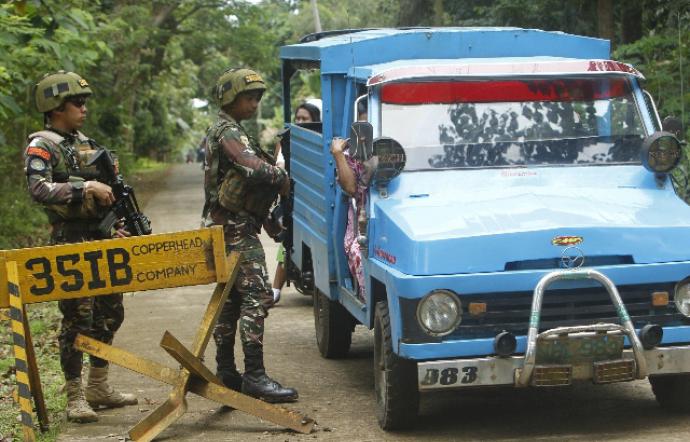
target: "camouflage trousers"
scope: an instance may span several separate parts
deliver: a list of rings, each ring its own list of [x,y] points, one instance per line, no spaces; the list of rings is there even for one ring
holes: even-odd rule
[[[238,325],[245,358],[245,370],[249,370],[248,365],[250,354],[257,358],[262,355],[264,327],[264,320],[268,315],[268,310],[273,304],[273,298],[269,283],[264,251],[256,233],[241,233],[226,229],[225,237],[226,245],[226,254],[237,250],[243,254],[240,262],[237,277],[226,302],[222,309],[213,333],[214,338],[217,348],[218,371],[235,370],[234,355],[234,348]],[[252,361],[258,363],[263,361]]]
[[[74,348],[74,344],[77,334],[83,334],[108,344],[112,343],[115,333],[120,327],[124,318],[123,295],[118,294],[99,296],[58,301],[59,308],[63,315],[62,324],[59,336],[60,354],[60,361],[66,380],[70,380],[81,377],[83,354]],[[90,355],[91,365],[97,367],[106,367],[108,362],[99,358]]]
[[[83,334],[108,344],[112,343],[115,333],[120,327],[124,319],[123,294],[114,294],[94,297],[86,297],[59,301],[58,305],[63,317],[58,338],[60,350],[60,362],[66,381],[81,377],[83,361],[83,353],[74,348],[74,342],[78,334]],[[67,232],[63,229],[55,229],[51,239],[52,244],[76,243],[91,240],[104,239],[97,234],[74,233]],[[90,355],[91,366],[102,367],[107,366],[109,362]]]

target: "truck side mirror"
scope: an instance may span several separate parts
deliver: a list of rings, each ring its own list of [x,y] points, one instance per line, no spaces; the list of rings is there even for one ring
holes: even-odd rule
[[[373,178],[376,183],[385,185],[400,174],[404,168],[406,163],[406,154],[401,144],[392,138],[386,137],[382,137],[376,139],[373,143],[373,156],[376,160],[376,167]]]
[[[641,160],[644,167],[651,172],[662,175],[668,173],[676,167],[680,160],[682,153],[680,143],[673,134],[666,132],[656,132],[643,141],[641,152]]]
[[[368,122],[356,122],[352,124],[350,132],[349,150],[352,157],[364,162],[372,156],[373,135],[373,126]]]

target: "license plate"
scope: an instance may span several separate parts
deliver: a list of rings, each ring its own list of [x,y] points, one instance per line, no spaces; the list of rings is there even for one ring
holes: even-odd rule
[[[579,335],[565,336],[549,339],[538,340],[536,362],[538,364],[578,364],[595,362],[599,361],[620,359],[622,355],[624,339],[623,335],[619,334],[612,335],[608,334]]]

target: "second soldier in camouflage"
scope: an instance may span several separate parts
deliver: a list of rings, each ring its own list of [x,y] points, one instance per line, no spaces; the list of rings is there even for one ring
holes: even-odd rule
[[[273,298],[268,279],[264,251],[258,237],[272,204],[280,193],[285,194],[289,189],[289,180],[285,171],[273,165],[273,159],[265,154],[239,123],[254,116],[266,86],[261,77],[254,71],[247,69],[231,69],[222,74],[217,82],[216,91],[221,109],[217,120],[209,129],[207,135],[205,188],[206,200],[204,215],[206,225],[223,225],[227,252],[237,251],[242,253],[238,275],[227,302],[223,308],[214,331],[214,337],[217,347],[217,375],[227,387],[269,402],[285,402],[297,400],[297,390],[283,387],[267,375],[264,367],[263,348],[264,321],[273,302]],[[234,346],[238,323],[244,356],[245,373],[241,377],[235,365]]]

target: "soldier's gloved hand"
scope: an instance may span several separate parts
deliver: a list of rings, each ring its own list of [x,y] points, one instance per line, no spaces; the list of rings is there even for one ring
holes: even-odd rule
[[[125,238],[131,236],[130,232],[126,230],[125,226],[124,221],[120,221],[114,225],[115,231],[112,236],[114,238]]]
[[[108,185],[97,181],[87,181],[84,185],[84,192],[85,196],[92,195],[101,206],[111,206],[115,202],[115,198],[112,192],[112,188]]]
[[[283,216],[284,206],[280,204],[277,204],[270,210],[267,222],[275,223],[282,229],[286,228],[283,224]]]
[[[263,224],[264,229],[269,236],[276,242],[280,242],[281,235],[284,230],[280,224],[275,220],[270,217],[267,217]]]
[[[120,228],[116,230],[113,235],[113,238],[123,238],[130,237],[131,235],[131,233],[124,228]]]

